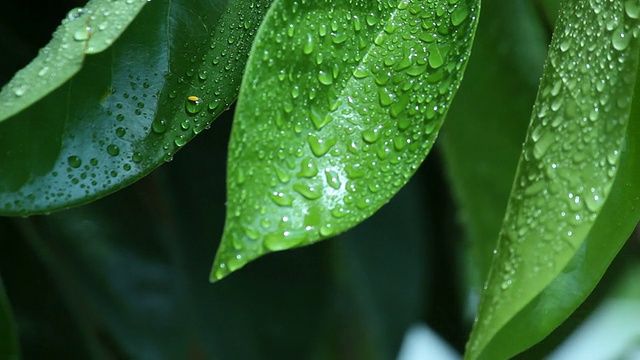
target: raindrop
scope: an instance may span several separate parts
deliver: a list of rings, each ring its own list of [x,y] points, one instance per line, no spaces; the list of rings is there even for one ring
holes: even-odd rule
[[[82,165],[82,161],[81,158],[75,155],[71,155],[73,156],[69,156],[67,160],[68,160],[68,164],[73,168],[78,168]]]
[[[340,182],[339,176],[336,172],[331,170],[332,169],[325,169],[325,175],[326,181],[328,185],[335,189],[339,189],[341,185],[341,180]]]
[[[625,9],[626,13],[630,18],[634,19],[638,19],[640,16],[640,2],[639,4],[637,0],[627,0],[625,3]]]
[[[23,96],[28,90],[29,89],[29,85],[25,84],[23,84],[16,86],[14,89],[14,94],[19,97]]]
[[[152,130],[156,133],[161,134],[163,133],[167,130],[168,126],[167,121],[164,119],[155,119],[152,124]]]
[[[279,251],[283,250],[288,249],[297,245],[302,241],[302,237],[292,237],[288,231],[284,232],[268,234],[264,239],[264,245],[268,250],[273,251]]]
[[[305,185],[301,183],[297,183],[293,185],[293,189],[304,197],[309,200],[314,200],[320,198],[322,194],[321,189],[317,187]]]
[[[120,151],[120,150],[118,146],[114,144],[111,144],[107,146],[107,151],[109,155],[115,156],[119,155]]]
[[[308,142],[313,153],[318,157],[325,155],[337,141],[336,137],[331,139],[325,140],[320,138],[314,134],[310,134],[308,137]]]
[[[274,192],[270,194],[270,198],[278,205],[287,207],[292,206],[294,199],[292,196],[284,194],[285,193],[279,192]]]
[[[317,175],[318,174],[318,170],[312,158],[308,157],[304,159],[303,158],[301,165],[301,170],[297,175],[298,177],[302,177],[311,178]]]
[[[329,85],[333,83],[333,78],[331,74],[327,72],[323,71],[319,71],[318,75],[318,79],[320,82],[321,83],[325,85]]]
[[[196,114],[200,112],[202,110],[204,103],[199,97],[195,96],[191,95],[193,96],[188,96],[186,101],[185,102],[185,108],[188,114]]]
[[[622,51],[622,50],[626,49],[630,42],[630,37],[626,35],[622,26],[620,26],[613,32],[612,37],[612,44],[615,49],[618,50]]]

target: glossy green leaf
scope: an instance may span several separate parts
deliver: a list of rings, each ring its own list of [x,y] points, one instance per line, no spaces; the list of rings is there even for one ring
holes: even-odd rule
[[[274,3],[267,14],[254,44],[243,82],[230,142],[227,178],[228,210],[223,238],[211,275],[212,280],[219,279],[265,253],[309,244],[345,231],[371,215],[403,186],[421,163],[431,147],[461,78],[470,50],[479,8],[475,0],[447,1],[303,1],[281,0]]]
[[[469,61],[464,80],[454,100],[442,130],[439,144],[443,152],[448,177],[459,206],[459,220],[466,232],[471,265],[468,274],[474,291],[480,291],[490,268],[492,254],[504,215],[528,122],[548,48],[548,41],[544,33],[544,28],[532,1],[511,1],[507,2],[487,2],[482,5],[482,17],[474,41],[473,54]]]
[[[84,7],[71,10],[58,29],[54,32],[52,40],[45,46],[31,63],[17,73],[10,82],[0,90],[0,122],[5,120],[23,110],[53,91],[67,81],[81,69],[86,54],[98,53],[109,47],[122,33],[133,20],[148,1],[142,0],[113,1],[109,0],[90,0]]]
[[[87,58],[83,69],[67,83],[39,102],[0,125],[0,214],[21,215],[47,212],[90,201],[119,189],[147,174],[162,163],[171,160],[176,151],[204,129],[235,100],[251,42],[268,4],[256,4],[247,0],[215,1],[185,0],[155,0],[147,6],[124,34],[107,50]]]
[[[17,330],[14,321],[11,307],[1,278],[0,279],[0,356],[2,359],[13,360],[19,359],[19,352]]]
[[[594,287],[637,223],[640,213],[640,191],[636,180],[640,173],[637,144],[638,132],[638,98],[631,99],[635,85],[640,45],[638,40],[640,9],[635,2],[573,0],[565,3],[561,11],[508,206],[492,267],[480,307],[477,321],[468,346],[467,358],[508,358],[541,340],[572,312]]]

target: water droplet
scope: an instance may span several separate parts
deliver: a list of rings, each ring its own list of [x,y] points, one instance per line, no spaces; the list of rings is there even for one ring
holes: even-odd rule
[[[237,254],[237,255],[231,258],[227,261],[227,266],[229,270],[230,271],[235,271],[239,269],[244,266],[247,262],[247,261],[241,254]]]
[[[39,71],[37,75],[41,77],[44,76],[49,72],[50,68],[49,66],[43,66]]]
[[[326,181],[328,185],[335,189],[339,189],[341,186],[341,182],[338,174],[330,169],[325,169],[325,175]]]
[[[325,71],[319,71],[318,75],[318,79],[320,82],[321,83],[325,85],[329,85],[333,83],[333,78],[331,74]]]
[[[118,146],[114,144],[111,144],[107,146],[107,151],[109,155],[115,156],[119,155],[120,151],[120,150]]]
[[[22,84],[20,85],[19,85],[14,88],[14,92],[15,96],[21,97],[22,96],[28,91],[29,87],[30,86],[26,84]]]
[[[312,34],[308,33],[310,34],[307,34],[307,40],[303,47],[303,53],[306,54],[310,54],[313,52],[315,44],[314,45],[314,40]]]
[[[188,139],[183,135],[178,135],[174,140],[174,144],[179,147],[181,147],[185,145],[187,143]]]
[[[290,236],[290,232],[280,232],[266,235],[264,239],[264,245],[268,250],[273,251],[279,251],[288,249],[293,247],[297,245],[302,241],[302,237],[296,237]]]
[[[325,155],[338,140],[335,138],[325,140],[321,138],[314,134],[310,134],[308,137],[308,142],[313,153],[318,157]]]
[[[625,34],[623,26],[620,26],[613,32],[612,37],[612,44],[615,49],[618,50],[622,51],[622,50],[626,49],[630,42],[630,37]]]
[[[142,161],[143,157],[141,153],[137,152],[135,152],[132,156],[132,161],[136,163],[140,163]]]
[[[545,132],[534,144],[533,154],[536,159],[541,159],[545,155],[547,151],[555,141],[554,137],[547,132]]]
[[[202,100],[199,97],[195,96],[189,96],[185,102],[185,108],[188,114],[195,114],[199,113],[202,109],[204,104]]]
[[[468,7],[462,4],[461,4],[457,6],[457,7],[451,14],[451,21],[454,26],[458,26],[459,25],[466,20],[469,15],[470,12]]]
[[[317,187],[311,186],[306,185],[301,183],[297,183],[293,185],[293,189],[304,197],[309,200],[314,200],[320,198],[322,195],[322,189]]]
[[[330,114],[325,115],[327,116],[322,116],[315,106],[311,106],[309,116],[313,123],[315,128],[318,130],[320,130],[329,123],[331,122],[332,118]]]
[[[432,43],[427,46],[428,51],[429,53],[428,62],[431,67],[435,69],[439,68],[440,67],[444,64],[444,60],[439,47],[436,43]]]
[[[298,177],[302,177],[311,178],[317,175],[318,174],[318,170],[314,161],[312,158],[306,157],[308,158],[303,159],[301,163],[301,170],[297,175]]]
[[[640,2],[639,4],[637,0],[627,0],[625,3],[625,11],[627,15],[628,16],[633,19],[637,19],[640,18]]]
[[[294,199],[292,196],[285,194],[281,192],[274,192],[270,194],[270,197],[277,205],[282,206],[288,207],[292,206]]]
[[[159,119],[157,118],[153,121],[152,126],[152,130],[156,133],[161,134],[165,132],[167,130],[168,126],[167,121],[164,119]]]
[[[374,143],[380,138],[382,126],[380,125],[371,129],[365,130],[362,134],[363,139],[368,143]]]
[[[82,161],[81,158],[75,155],[71,156],[69,156],[67,160],[68,160],[68,164],[73,168],[78,168],[82,165]]]
[[[357,164],[347,164],[345,167],[345,171],[350,179],[356,179],[364,177],[366,173],[365,172],[361,165],[356,163]]]
[[[75,32],[73,36],[74,40],[79,41],[84,41],[89,39],[90,37],[91,31],[91,27],[87,27],[80,29]]]

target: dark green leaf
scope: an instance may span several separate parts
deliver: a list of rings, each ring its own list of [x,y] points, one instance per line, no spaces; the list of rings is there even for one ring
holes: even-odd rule
[[[347,230],[371,215],[384,204],[408,181],[430,149],[460,81],[469,54],[479,8],[476,0],[448,1],[372,1],[364,2],[279,0],[274,2],[256,38],[243,83],[231,138],[227,178],[228,208],[225,230],[211,275],[212,280],[219,279],[265,253],[309,244]]]
[[[119,189],[147,174],[156,167],[168,160],[188,141],[203,130],[234,101],[254,31],[266,10],[267,4],[254,4],[247,0],[218,1],[182,0],[155,0],[146,7],[132,25],[111,48],[101,53],[87,58],[82,71],[50,95],[21,113],[0,125],[0,213],[8,215],[42,213],[90,201]]]
[[[50,93],[68,80],[81,69],[86,54],[94,54],[105,50],[115,41],[133,20],[148,1],[144,0],[113,1],[109,0],[90,0],[84,7],[71,10],[58,29],[54,32],[53,37],[49,44],[42,49],[37,57],[27,66],[16,74],[13,79],[0,90],[0,123],[21,111]]]
[[[0,358],[10,360],[15,360],[19,359],[19,355],[18,338],[11,307],[3,285],[2,279],[0,277]]]
[[[561,11],[518,170],[489,278],[468,348],[467,358],[508,358],[541,340],[572,312],[595,286],[609,264],[635,226],[640,215],[640,188],[636,180],[640,174],[637,149],[639,108],[638,98],[631,99],[635,85],[640,45],[637,36],[640,31],[640,8],[633,2],[622,2],[574,0],[565,3]]]

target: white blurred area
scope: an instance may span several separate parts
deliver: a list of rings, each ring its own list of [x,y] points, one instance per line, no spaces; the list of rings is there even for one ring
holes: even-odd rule
[[[628,299],[611,299],[602,304],[569,338],[559,346],[557,350],[549,356],[547,360],[572,360],[577,359],[600,360],[640,360],[640,301]]]
[[[445,342],[433,331],[427,326],[423,324],[416,324],[409,328],[405,335],[397,360],[458,360],[462,358],[449,344]]]
[[[570,336],[546,359],[548,360],[640,360],[640,301],[635,299],[617,299],[613,298],[606,301]],[[406,333],[397,360],[459,360],[463,357],[458,353],[436,333],[424,324],[414,324]]]

